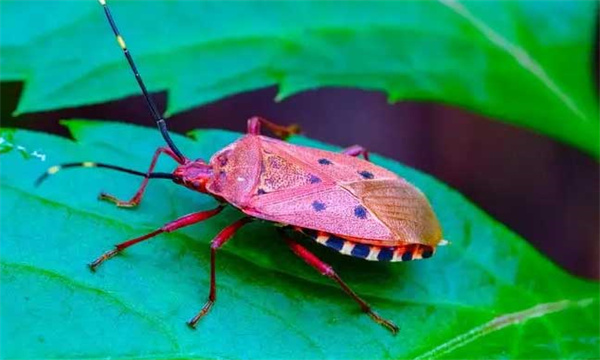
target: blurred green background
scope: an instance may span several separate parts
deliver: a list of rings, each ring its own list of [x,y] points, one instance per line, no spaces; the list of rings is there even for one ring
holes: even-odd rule
[[[115,2],[110,2],[119,25],[161,110],[168,112],[170,128],[180,133],[199,128],[221,128],[244,132],[247,117],[258,114],[280,123],[300,123],[307,136],[344,147],[356,143],[427,173],[452,186],[564,268],[577,275],[598,279],[598,186],[598,43],[597,2],[347,2]],[[451,199],[454,194],[436,181],[432,184],[400,166],[398,172],[421,187],[432,201],[455,245],[432,262],[387,269],[323,253],[350,277],[350,282],[403,323],[416,338],[400,346],[386,338],[378,349],[356,345],[387,335],[369,329],[366,334],[348,337],[357,343],[344,350],[331,322],[319,332],[306,334],[289,349],[296,357],[416,357],[443,346],[439,357],[595,357],[598,344],[596,310],[584,313],[579,331],[565,337],[567,318],[581,316],[576,310],[548,320],[549,330],[540,331],[534,323],[518,327],[509,334],[524,340],[506,347],[506,333],[482,338],[461,349],[452,349],[452,338],[492,317],[524,309],[536,303],[514,294],[525,288],[554,305],[597,287],[570,279],[492,220],[458,210],[468,201]],[[71,137],[58,120],[73,118],[117,120],[151,126],[151,121],[135,83],[95,1],[30,2],[2,1],[0,43],[1,112],[2,126],[32,129]],[[35,244],[46,238],[73,249],[75,268],[54,263],[68,254],[46,248],[49,269],[94,289],[122,293],[137,304],[144,285],[127,294],[128,286],[104,276],[92,278],[80,265],[118,239],[135,236],[196,206],[177,204],[168,214],[148,205],[127,213],[93,202],[97,190],[118,189],[127,196],[138,180],[98,175],[98,186],[83,186],[90,172],[66,174],[40,193],[31,189],[28,182],[47,165],[12,154],[2,155],[2,185],[3,261],[13,265],[2,274],[24,279],[17,257],[28,263],[37,258]],[[144,169],[152,149],[161,142],[156,134],[106,126],[85,126],[82,149],[17,130],[10,141],[52,155],[47,161],[99,160]],[[273,347],[261,353],[260,347],[222,352],[221,342],[195,347],[191,335],[176,327],[204,296],[205,267],[188,282],[163,288],[162,293],[171,295],[168,307],[160,303],[162,297],[137,305],[142,313],[156,315],[164,328],[173,328],[186,345],[163,356],[271,357],[283,350]],[[324,282],[300,265],[284,272],[290,277],[305,271],[315,291],[308,291],[302,307],[318,303],[336,319],[356,321],[350,306],[338,309],[345,299],[335,292],[324,304],[315,298]],[[57,350],[53,341],[31,348],[31,355],[104,357],[113,354],[109,347],[95,354],[100,338],[87,343],[74,341]],[[231,255],[222,266],[253,254],[250,262],[277,269],[270,259],[286,252],[273,244],[262,248],[266,254],[232,244]],[[31,305],[15,300],[1,303],[15,326],[18,315],[31,315],[31,309],[50,312],[52,318],[71,318],[72,314]],[[183,260],[177,252],[157,267],[151,250],[144,258],[151,263],[130,280],[160,281],[157,273]],[[206,244],[227,219],[191,232],[199,241],[193,247],[188,240],[184,248],[205,261]],[[56,222],[66,226],[12,247],[31,230],[23,220],[39,216],[39,224]],[[187,151],[204,155],[233,136],[210,132]],[[479,258],[500,278],[514,284],[508,288],[467,265],[468,259]],[[249,301],[244,295],[218,303],[229,327],[239,320],[225,317],[232,308]],[[84,231],[81,211],[110,215],[107,224],[94,224]],[[162,187],[153,191],[154,201],[185,202],[195,195],[179,192],[156,195]],[[266,288],[290,299],[305,286],[300,283]],[[449,270],[416,297],[409,292],[441,269]],[[30,197],[67,203],[75,213],[36,203]],[[14,333],[22,341],[29,340],[38,329],[24,325]],[[224,275],[227,290],[245,283],[232,271]],[[240,326],[224,338],[235,335],[252,342],[250,327]],[[275,300],[259,290],[247,289],[249,293],[284,307],[294,304]],[[447,285],[464,273],[487,280]],[[463,306],[460,311],[433,303],[450,299]],[[65,321],[64,336],[82,331],[70,321]],[[420,327],[424,312],[431,311],[438,319]],[[189,307],[168,318],[169,306],[180,309],[183,297]],[[131,216],[131,229],[126,231],[115,220]],[[8,355],[27,357],[16,341]],[[481,234],[467,236],[466,224],[476,224]],[[85,250],[67,243],[85,235]],[[421,339],[445,320],[448,324],[427,340]],[[171,252],[168,239],[156,240],[161,251]],[[222,336],[223,324],[215,320],[213,334]],[[127,344],[119,356],[126,357],[137,351]],[[530,277],[509,277],[514,266],[519,274],[536,273]],[[157,356],[156,350],[140,347],[145,357]],[[372,279],[383,271],[393,282]],[[254,236],[246,232],[239,240],[259,238],[263,231]],[[118,273],[132,275],[131,262]],[[72,194],[72,189],[83,189],[75,198],[56,194]],[[78,225],[71,231],[65,231],[72,217]],[[347,324],[352,331],[371,324]],[[99,319],[91,319],[101,329],[108,324]],[[254,334],[267,334],[273,323]],[[252,270],[245,281],[257,281]],[[141,324],[140,337],[150,336]],[[389,303],[381,305],[377,297],[385,297]],[[83,299],[77,306],[98,301]],[[185,294],[189,285],[197,295]],[[132,327],[125,319],[122,331]]]

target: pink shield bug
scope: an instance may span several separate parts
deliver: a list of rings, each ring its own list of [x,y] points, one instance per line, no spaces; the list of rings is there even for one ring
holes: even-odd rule
[[[394,323],[381,317],[340,278],[332,267],[322,261],[301,244],[286,235],[287,231],[298,231],[320,244],[346,255],[372,261],[406,261],[429,258],[433,255],[437,246],[445,244],[439,223],[426,197],[415,187],[395,174],[370,162],[367,151],[359,146],[353,146],[340,153],[293,145],[281,140],[260,135],[260,127],[264,126],[282,139],[299,131],[296,126],[280,126],[259,117],[249,119],[247,134],[213,155],[209,161],[191,160],[180,152],[170,137],[165,123],[148,93],[124,40],[118,30],[105,0],[99,0],[114,34],[133,72],[167,146],[157,149],[146,173],[112,165],[90,162],[69,163],[51,167],[36,181],[38,185],[49,176],[64,168],[75,167],[101,167],[145,177],[139,188],[130,201],[122,201],[109,194],[101,193],[99,198],[109,201],[120,207],[134,207],[140,203],[149,179],[166,178],[195,191],[213,196],[221,204],[213,209],[194,213],[178,218],[147,234],[116,245],[115,249],[106,252],[89,265],[92,270],[129,247],[164,232],[170,232],[207,219],[218,214],[227,204],[232,204],[246,215],[223,229],[211,242],[211,267],[209,296],[204,306],[187,324],[192,327],[210,310],[216,300],[215,266],[216,251],[228,241],[238,229],[255,219],[271,221],[279,226],[280,232],[292,251],[319,272],[335,281],[375,321],[395,334],[399,329]],[[172,173],[152,172],[160,154],[166,154],[179,164]]]

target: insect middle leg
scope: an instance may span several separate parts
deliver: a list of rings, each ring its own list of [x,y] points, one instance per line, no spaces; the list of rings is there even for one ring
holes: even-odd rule
[[[231,239],[237,230],[254,219],[250,217],[244,217],[223,229],[211,242],[210,278],[210,287],[208,299],[198,314],[188,321],[187,324],[194,329],[199,320],[208,313],[216,300],[216,274],[215,270],[216,256],[216,251],[226,242]]]
[[[179,163],[182,163],[177,156],[173,152],[170,148],[166,147],[159,147],[155,152],[152,159],[151,163],[147,172],[147,176],[145,177],[137,191],[130,200],[126,201],[121,200],[112,195],[103,192],[99,194],[99,199],[107,201],[114,203],[117,207],[125,207],[129,208],[138,206],[141,200],[144,193],[149,180],[148,174],[152,172],[160,155],[165,154],[169,156]]]
[[[272,132],[278,137],[285,140],[291,135],[300,133],[300,128],[297,124],[293,124],[286,126],[278,125],[272,122],[260,117],[254,117],[248,119],[248,128],[247,133],[255,135],[261,135],[261,125],[264,126]]]
[[[370,161],[369,156],[369,152],[363,147],[359,145],[354,145],[342,150],[342,153],[350,156],[357,157],[361,155],[362,155],[365,160]]]
[[[331,266],[325,263],[307,249],[287,236],[283,235],[288,245],[294,253],[302,259],[309,265],[323,275],[337,282],[346,293],[355,301],[359,304],[363,312],[367,313],[375,322],[385,327],[395,335],[399,330],[398,326],[389,320],[383,318],[374,311],[372,309],[370,305],[356,294],[337,274]]]
[[[90,269],[93,271],[105,261],[113,257],[129,247],[153,237],[164,232],[171,232],[181,228],[187,226],[206,220],[216,215],[222,211],[225,205],[220,205],[216,208],[211,210],[193,213],[186,215],[168,223],[156,230],[144,235],[127,241],[116,245],[114,249],[106,252],[91,263],[89,265]]]

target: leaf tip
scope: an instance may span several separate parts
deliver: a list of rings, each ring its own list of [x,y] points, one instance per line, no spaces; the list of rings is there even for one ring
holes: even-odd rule
[[[402,96],[400,92],[395,91],[391,91],[388,93],[387,100],[388,104],[392,105],[396,103],[402,99]]]
[[[276,95],[274,99],[275,102],[280,102],[286,99],[290,94],[284,93],[286,92],[279,91]]]

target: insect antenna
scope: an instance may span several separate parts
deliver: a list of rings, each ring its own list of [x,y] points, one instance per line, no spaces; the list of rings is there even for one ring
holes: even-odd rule
[[[56,174],[61,170],[67,168],[79,167],[92,168],[92,167],[105,168],[117,171],[139,176],[150,178],[156,178],[173,179],[173,175],[170,173],[154,172],[149,174],[142,172],[117,166],[107,164],[92,162],[79,162],[75,163],[68,163],[57,165],[51,167],[35,181],[35,186],[38,186],[50,176]]]
[[[105,14],[118,43],[122,50],[127,60],[141,90],[152,115],[165,141],[169,147],[182,162],[185,162],[185,157],[176,146],[170,136],[167,129],[166,123],[158,111],[156,105],[150,96],[139,72],[121,34],[120,33],[112,16],[109,8],[105,0],[98,0],[103,7]]]

